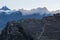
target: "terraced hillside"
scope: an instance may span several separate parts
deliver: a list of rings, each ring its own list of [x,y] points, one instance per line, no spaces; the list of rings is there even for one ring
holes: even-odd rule
[[[52,16],[46,17],[43,19],[44,23],[44,28],[45,26],[44,31],[44,32],[41,38],[41,39],[46,40],[59,40],[60,38],[60,14],[58,13],[56,14],[55,14]]]

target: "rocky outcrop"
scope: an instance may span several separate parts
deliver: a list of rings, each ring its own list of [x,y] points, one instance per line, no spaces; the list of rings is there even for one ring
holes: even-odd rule
[[[22,19],[24,20],[20,20],[21,25],[25,28],[26,32],[28,32],[28,34],[30,34],[33,38],[34,40],[38,40],[38,36],[39,37],[41,33],[43,28],[43,24],[44,24],[42,20],[40,19]]]
[[[42,30],[43,26],[41,22],[43,22],[39,19],[21,19],[23,20],[16,21],[8,22],[4,30],[3,30],[0,38],[2,39],[0,40],[37,40],[38,34],[39,36]]]
[[[26,34],[23,27],[18,23],[16,22],[11,22],[7,23],[7,25],[5,29],[3,30],[1,35],[0,40],[33,40],[33,38],[29,35]]]
[[[55,14],[52,16],[50,16],[43,18],[44,24],[44,28],[45,26],[44,31],[44,32],[41,38],[41,39],[48,40],[59,40],[60,38],[60,14],[58,13],[56,14]]]
[[[60,14],[58,13],[59,14],[55,14],[52,16],[45,17],[42,19],[22,19],[18,21],[16,21],[8,22],[5,28],[2,32],[0,36],[1,36],[0,39],[3,40],[60,40]]]

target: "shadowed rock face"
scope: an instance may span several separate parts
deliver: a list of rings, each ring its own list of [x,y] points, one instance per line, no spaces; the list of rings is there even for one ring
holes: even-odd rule
[[[38,37],[41,33],[42,32],[43,24],[42,20],[38,19],[22,19],[24,20],[20,20],[21,25],[23,26],[26,32],[28,32],[28,34],[30,34],[33,38],[35,40],[39,40],[37,39]]]
[[[0,40],[33,40],[33,38],[29,35],[26,34],[23,27],[18,23],[16,22],[11,22],[7,23],[7,25],[5,29],[3,30],[1,35]]]
[[[50,40],[48,39],[52,40],[56,40],[60,39],[60,14],[58,13],[59,14],[54,14],[54,16],[50,16],[43,18],[44,24],[45,27],[44,32],[41,38],[47,40],[47,39]]]
[[[12,21],[12,22],[8,22],[5,29],[2,31],[1,35],[0,35],[1,37],[0,38],[1,40],[60,40],[60,14],[56,14],[52,16],[44,17],[43,19],[23,19],[18,21]],[[43,34],[42,34],[40,39],[37,39],[40,35],[43,30],[43,28],[44,28],[44,31]],[[44,27],[45,27],[45,28]]]
[[[17,21],[13,22],[12,20],[12,22],[8,22],[6,27],[2,32],[1,36],[1,40],[37,40],[38,34],[39,36],[42,30],[43,25],[40,23],[43,22],[39,20],[41,19],[24,19],[19,21],[15,22]]]

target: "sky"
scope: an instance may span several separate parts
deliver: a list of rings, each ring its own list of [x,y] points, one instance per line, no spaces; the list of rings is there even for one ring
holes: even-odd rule
[[[48,10],[50,11],[55,10],[59,10],[60,8],[60,0],[0,0],[0,9],[1,7],[6,5],[8,8],[13,9],[23,9],[21,8],[28,10],[35,8],[42,7],[40,8],[47,7]]]

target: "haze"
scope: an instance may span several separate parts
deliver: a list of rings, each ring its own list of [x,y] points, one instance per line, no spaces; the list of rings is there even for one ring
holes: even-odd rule
[[[35,8],[42,7],[47,7],[47,9],[51,11],[54,10],[59,10],[60,8],[60,0],[0,0],[0,9],[2,6],[6,6],[10,8],[11,9],[21,9],[22,8],[28,10]]]

